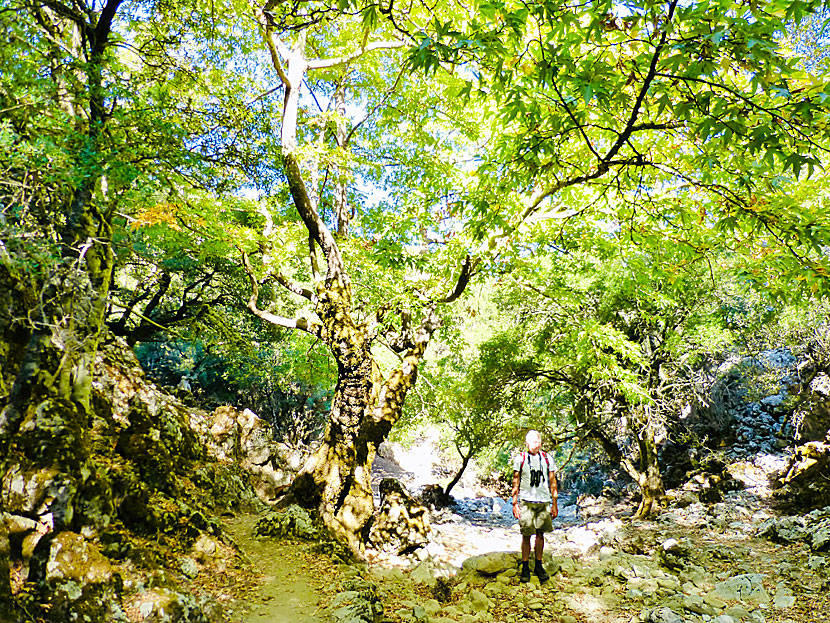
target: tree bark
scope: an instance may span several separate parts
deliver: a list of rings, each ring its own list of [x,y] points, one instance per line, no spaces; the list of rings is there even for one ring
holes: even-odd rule
[[[635,518],[644,518],[656,513],[658,508],[662,505],[665,495],[665,489],[659,464],[656,445],[653,433],[647,432],[651,429],[647,425],[638,437],[639,459],[640,468],[637,480],[641,495],[641,501],[635,514]]]
[[[319,309],[327,329],[326,334],[332,336],[329,344],[338,365],[338,378],[328,424],[320,446],[292,483],[281,505],[296,503],[316,510],[326,526],[337,539],[347,544],[355,555],[361,556],[374,517],[374,503],[371,485],[371,469],[377,450],[401,415],[405,398],[415,381],[418,363],[437,324],[429,324],[419,330],[400,367],[391,373],[388,379],[383,380],[371,352],[371,336],[364,326],[354,326],[343,308],[336,307],[326,312],[324,307]]]
[[[462,455],[462,464],[461,466],[453,478],[447,485],[444,490],[444,494],[449,497],[451,491],[458,483],[462,477],[472,457],[472,453],[466,455]]]
[[[292,201],[309,234],[309,255],[314,291],[293,287],[277,277],[279,283],[311,302],[319,322],[303,319],[291,320],[264,312],[257,307],[258,285],[250,265],[246,263],[253,294],[247,307],[258,317],[288,328],[299,328],[314,334],[327,344],[338,366],[338,378],[326,430],[320,446],[294,480],[281,504],[295,503],[315,509],[334,536],[348,545],[357,556],[361,555],[373,519],[374,503],[371,485],[371,468],[378,447],[401,416],[406,394],[415,382],[418,364],[433,333],[440,324],[433,308],[428,305],[420,326],[410,328],[407,314],[395,350],[401,357],[401,365],[384,380],[370,351],[377,331],[377,316],[371,321],[357,322],[352,297],[351,280],[338,243],[348,236],[350,219],[346,198],[345,170],[338,166],[335,199],[337,237],[333,234],[320,214],[315,191],[306,184],[297,147],[299,91],[308,70],[345,65],[368,51],[401,46],[399,42],[364,43],[354,54],[336,58],[308,60],[305,55],[307,32],[298,33],[290,47],[281,41],[267,12],[259,11],[257,16],[272,63],[284,87],[281,145],[282,164]],[[473,263],[467,258],[457,284],[447,296],[435,303],[452,302],[462,293],[472,274]],[[333,104],[341,116],[345,113],[346,84],[340,84],[335,91]],[[338,147],[345,148],[347,141],[345,119],[338,119],[335,136]],[[325,258],[325,276],[318,269],[318,249]]]
[[[654,437],[649,426],[645,426],[637,434],[639,454],[638,465],[627,458],[617,444],[607,436],[597,429],[591,430],[590,437],[599,443],[610,459],[617,464],[637,483],[641,496],[641,500],[635,515],[638,519],[652,515],[660,505],[665,497],[665,488],[659,466]]]
[[[348,207],[347,194],[348,190],[346,180],[347,173],[345,165],[337,164],[335,168],[335,181],[334,210],[337,221],[337,233],[342,240],[349,237],[349,227],[351,215]],[[335,138],[338,148],[345,152],[347,145],[347,137],[345,116],[346,112],[345,94],[346,86],[342,81],[337,85],[334,95],[334,104],[337,115],[335,126]]]

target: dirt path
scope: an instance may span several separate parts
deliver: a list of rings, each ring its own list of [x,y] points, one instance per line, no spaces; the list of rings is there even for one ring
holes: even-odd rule
[[[315,557],[318,562],[314,563],[312,557],[308,556],[308,544],[257,538],[253,536],[253,528],[259,516],[243,516],[225,522],[224,526],[259,574],[260,586],[253,592],[247,611],[242,614],[240,623],[323,623],[330,621],[320,607],[320,594],[329,586],[327,570],[319,570],[315,573],[314,565],[321,565],[319,555]]]

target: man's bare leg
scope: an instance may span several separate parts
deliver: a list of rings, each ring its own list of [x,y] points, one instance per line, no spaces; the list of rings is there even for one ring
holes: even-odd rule
[[[529,561],[529,558],[531,546],[531,536],[529,535],[526,536],[522,535],[522,543],[521,547],[522,561],[525,562]],[[538,548],[538,535],[537,537],[536,543]]]
[[[536,534],[534,546],[534,552],[536,560],[541,560],[543,556],[544,547],[545,543],[544,538],[544,532],[537,532]]]

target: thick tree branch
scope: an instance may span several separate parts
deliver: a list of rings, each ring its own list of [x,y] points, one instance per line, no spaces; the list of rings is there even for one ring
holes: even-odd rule
[[[247,253],[242,252],[242,258],[243,266],[249,278],[251,286],[251,295],[247,303],[248,310],[255,316],[274,325],[290,329],[299,329],[307,332],[317,337],[323,338],[324,330],[322,326],[307,319],[303,318],[292,319],[274,314],[266,310],[262,310],[258,308],[258,302],[260,289],[260,285],[253,270]]]
[[[541,203],[547,198],[565,188],[597,179],[605,175],[611,168],[619,166],[645,166],[651,164],[640,155],[636,155],[632,157],[622,160],[602,161],[596,169],[590,173],[577,176],[563,180],[547,188],[542,190],[533,197],[531,204],[522,216],[522,220],[524,220],[536,211]]]
[[[618,152],[626,143],[634,131],[643,126],[638,126],[637,122],[644,101],[652,82],[658,74],[657,69],[658,61],[668,38],[668,29],[664,26],[660,39],[655,48],[646,74],[630,111],[629,117],[623,129],[619,132],[616,140],[600,159],[584,131],[566,105],[566,109],[587,142],[590,149],[599,159],[596,169],[591,173],[572,178],[556,184],[544,190],[535,198],[523,217],[523,219],[535,211],[543,200],[566,187],[586,182],[602,176],[609,171],[614,164],[638,164],[642,162],[642,156],[620,160],[614,160]],[[672,0],[669,4],[666,24],[672,20],[677,4],[679,0]]]
[[[291,281],[279,272],[272,273],[275,280],[281,285],[293,293],[306,299],[313,303],[317,303],[317,296],[315,292]]]
[[[284,165],[292,198],[295,206],[309,232],[311,239],[319,245],[325,255],[328,266],[327,276],[345,284],[348,283],[348,279],[338,245],[333,235],[313,206],[305,185],[296,155],[287,151],[284,155]]]
[[[611,147],[603,158],[604,163],[613,159],[619,150],[626,142],[634,130],[636,122],[640,114],[643,103],[650,87],[657,74],[657,64],[668,37],[668,24],[672,19],[679,0],[673,0],[669,4],[668,12],[661,36],[652,56],[647,74],[644,79],[639,92],[631,109],[630,115],[625,127],[618,137],[617,141]]]
[[[256,8],[255,13],[257,20],[260,24],[260,29],[263,40],[269,52],[272,64],[284,86],[289,89],[292,86],[283,65],[281,58],[281,53],[284,57],[288,57],[288,49],[280,39],[274,33],[266,14],[265,9],[260,10]]]
[[[100,57],[107,43],[109,35],[111,31],[113,20],[122,0],[108,0],[100,14],[96,25],[94,29],[95,39],[91,52],[92,59],[96,59]]]
[[[350,54],[338,57],[327,59],[316,59],[308,61],[308,67],[310,70],[328,68],[348,63],[359,58],[363,55],[374,50],[385,49],[394,49],[403,47],[407,44],[401,41],[393,40],[395,41],[377,41],[361,47],[360,49]]]
[[[475,269],[479,263],[479,259],[474,259],[468,254],[463,261],[461,271],[454,287],[449,293],[435,302],[440,303],[451,303],[458,299],[463,293],[472,277],[475,275]]]

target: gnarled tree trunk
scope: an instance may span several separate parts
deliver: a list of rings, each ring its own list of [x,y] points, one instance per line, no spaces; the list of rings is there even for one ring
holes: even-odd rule
[[[258,307],[261,280],[257,277],[245,252],[242,260],[249,277],[252,293],[247,305],[250,311],[260,319],[287,328],[304,330],[328,345],[339,370],[329,421],[321,444],[291,485],[282,503],[294,502],[316,510],[330,531],[359,555],[370,528],[374,510],[370,471],[378,447],[401,416],[404,400],[416,377],[417,367],[431,337],[440,323],[434,312],[436,304],[454,301],[463,291],[472,274],[473,263],[467,258],[455,287],[447,296],[424,304],[420,324],[413,323],[408,312],[401,311],[400,332],[385,337],[402,362],[386,379],[382,378],[370,349],[388,309],[382,308],[361,322],[352,300],[351,280],[339,246],[349,235],[349,216],[344,170],[338,166],[335,196],[336,237],[319,213],[317,188],[309,188],[303,174],[313,183],[320,175],[302,169],[297,141],[299,92],[307,71],[346,65],[369,51],[403,46],[400,41],[364,41],[358,50],[344,56],[330,59],[306,59],[306,30],[296,33],[290,47],[281,38],[270,3],[256,14],[271,60],[285,91],[281,124],[281,160],[291,198],[308,232],[312,286],[293,283],[264,257],[266,280],[272,279],[306,301],[314,315],[292,319],[281,317]],[[346,84],[339,84],[334,95],[334,106],[339,114],[333,139],[342,150],[347,144],[345,113]],[[267,238],[269,217],[265,213]]]
[[[665,489],[658,461],[657,450],[654,435],[646,432],[650,429],[647,425],[638,436],[639,460],[639,466],[635,477],[641,493],[641,500],[635,515],[638,519],[653,515],[661,505],[665,497]]]
[[[353,327],[341,311],[322,316],[330,321],[331,333],[339,337],[328,341],[338,365],[338,379],[328,423],[320,446],[295,479],[281,504],[295,503],[316,509],[327,528],[356,554],[361,554],[373,520],[374,504],[371,482],[371,469],[377,450],[401,415],[406,394],[415,382],[418,363],[437,323],[418,333],[403,359],[403,364],[386,379],[382,379],[370,350],[372,334],[363,327]]]
[[[637,484],[641,495],[641,499],[634,517],[641,518],[647,517],[655,513],[665,498],[665,489],[658,461],[657,448],[652,429],[649,425],[645,425],[636,433],[639,452],[636,463],[626,456],[615,442],[600,430],[594,428],[589,436],[598,442],[611,460],[622,468]]]

